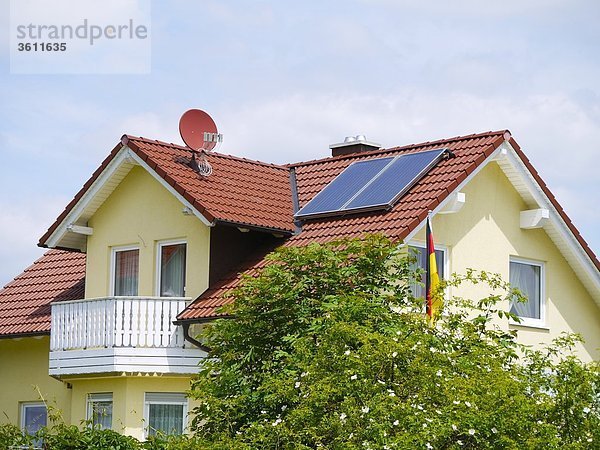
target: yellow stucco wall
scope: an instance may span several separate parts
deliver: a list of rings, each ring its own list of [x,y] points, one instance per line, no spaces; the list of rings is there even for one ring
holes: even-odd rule
[[[20,402],[40,402],[40,394],[47,403],[61,412],[66,422],[70,421],[70,404],[72,391],[68,389],[66,384],[53,378],[48,375],[48,369],[49,337],[45,336],[40,338],[6,339],[0,339],[0,379],[3,380],[0,390],[0,423],[20,424]]]
[[[563,331],[580,332],[587,342],[577,348],[579,356],[585,360],[600,359],[600,309],[583,286],[567,262],[543,229],[524,230],[520,228],[519,212],[528,208],[496,163],[490,163],[462,190],[466,195],[466,204],[457,214],[436,215],[433,220],[435,242],[449,247],[449,272],[464,273],[468,267],[498,273],[508,282],[509,276],[509,257],[514,256],[543,262],[545,266],[546,328],[510,326],[518,330],[519,342],[538,347],[540,343],[548,343]],[[467,298],[477,298],[485,293],[482,287],[463,286],[453,293]],[[425,242],[424,230],[416,235],[415,240]]]
[[[113,393],[113,416],[112,429],[121,433],[129,435],[140,439],[144,439],[144,405],[145,393],[155,393],[159,392],[172,393],[184,393],[190,389],[190,379],[186,377],[148,376],[118,376],[114,377],[81,379],[70,380],[72,387],[71,417],[73,424],[78,424],[87,419],[87,402],[88,394]],[[188,412],[198,405],[195,401],[190,399],[188,405]]]
[[[139,264],[139,296],[156,296],[157,242],[167,240],[185,240],[187,244],[186,283],[186,296],[195,298],[208,287],[208,273],[210,229],[195,216],[182,214],[183,205],[144,169],[135,166],[88,222],[94,230],[87,243],[86,298],[102,297],[111,295],[110,284],[112,248],[132,245],[139,246],[140,255]]]

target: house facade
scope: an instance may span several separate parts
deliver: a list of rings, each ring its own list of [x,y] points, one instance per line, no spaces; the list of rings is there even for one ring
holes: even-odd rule
[[[0,373],[7,382],[0,397],[0,409],[9,421],[31,431],[48,421],[48,415],[60,413],[67,423],[78,424],[86,420],[142,439],[158,431],[177,433],[185,431],[187,414],[195,405],[185,395],[192,377],[209,353],[195,338],[201,325],[223,315],[219,308],[231,301],[227,294],[240,283],[241,275],[256,273],[265,263],[264,256],[279,245],[302,245],[377,232],[416,249],[424,247],[424,222],[431,211],[441,273],[446,276],[473,268],[499,273],[529,296],[527,304],[505,305],[524,319],[521,324],[501,324],[517,330],[519,341],[536,347],[548,343],[563,332],[579,332],[586,340],[576,350],[584,361],[600,358],[600,263],[509,133],[505,130],[387,149],[361,140],[332,146],[333,156],[319,160],[281,166],[214,153],[206,155],[213,175],[201,176],[190,165],[191,152],[182,146],[125,135],[41,239],[39,245],[51,249],[0,292],[0,357],[11,364],[1,364]],[[457,294],[472,298],[485,294],[481,287],[462,287]],[[436,156],[425,164],[421,161],[427,152]],[[390,197],[385,201],[374,201],[382,192]]]

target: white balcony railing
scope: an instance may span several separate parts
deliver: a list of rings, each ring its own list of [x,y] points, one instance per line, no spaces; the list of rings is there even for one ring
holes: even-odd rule
[[[122,347],[145,348],[183,348],[185,342],[181,328],[173,324],[177,314],[183,310],[186,304],[186,298],[126,297],[103,298],[58,302],[52,305],[51,338],[50,351]]]
[[[56,377],[81,376],[96,374],[134,373],[159,374],[197,374],[198,366],[206,356],[206,351],[185,342],[182,327],[172,324],[176,317],[184,308],[188,299],[182,298],[134,297],[106,297],[53,303],[52,308],[49,365],[49,374]]]

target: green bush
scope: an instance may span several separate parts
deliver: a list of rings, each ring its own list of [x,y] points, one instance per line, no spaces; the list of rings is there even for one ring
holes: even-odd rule
[[[490,295],[474,301],[457,298],[449,301],[444,316],[431,328],[423,314],[423,299],[414,299],[409,288],[415,277],[408,261],[398,255],[397,246],[383,237],[374,237],[299,248],[282,248],[270,257],[271,263],[255,278],[248,278],[235,294],[229,312],[234,319],[221,319],[207,326],[205,337],[214,357],[207,361],[193,385],[192,394],[199,402],[194,423],[196,433],[211,443],[211,448],[252,449],[508,449],[600,449],[600,371],[597,363],[586,365],[569,355],[578,338],[566,336],[546,351],[532,351],[518,344],[505,322],[513,316],[505,312],[509,300],[522,298],[496,275],[472,271],[451,280],[450,284],[474,283],[488,285]]]

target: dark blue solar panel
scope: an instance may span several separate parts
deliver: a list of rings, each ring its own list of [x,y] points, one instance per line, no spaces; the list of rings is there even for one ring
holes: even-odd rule
[[[348,204],[344,205],[343,210],[364,209],[376,208],[386,206],[390,206],[431,168],[437,162],[445,149],[434,150],[404,155],[400,156],[381,173],[354,198]]]
[[[393,157],[383,158],[356,162],[350,165],[321,191],[296,214],[297,217],[322,215],[337,212],[388,164],[394,159]]]

